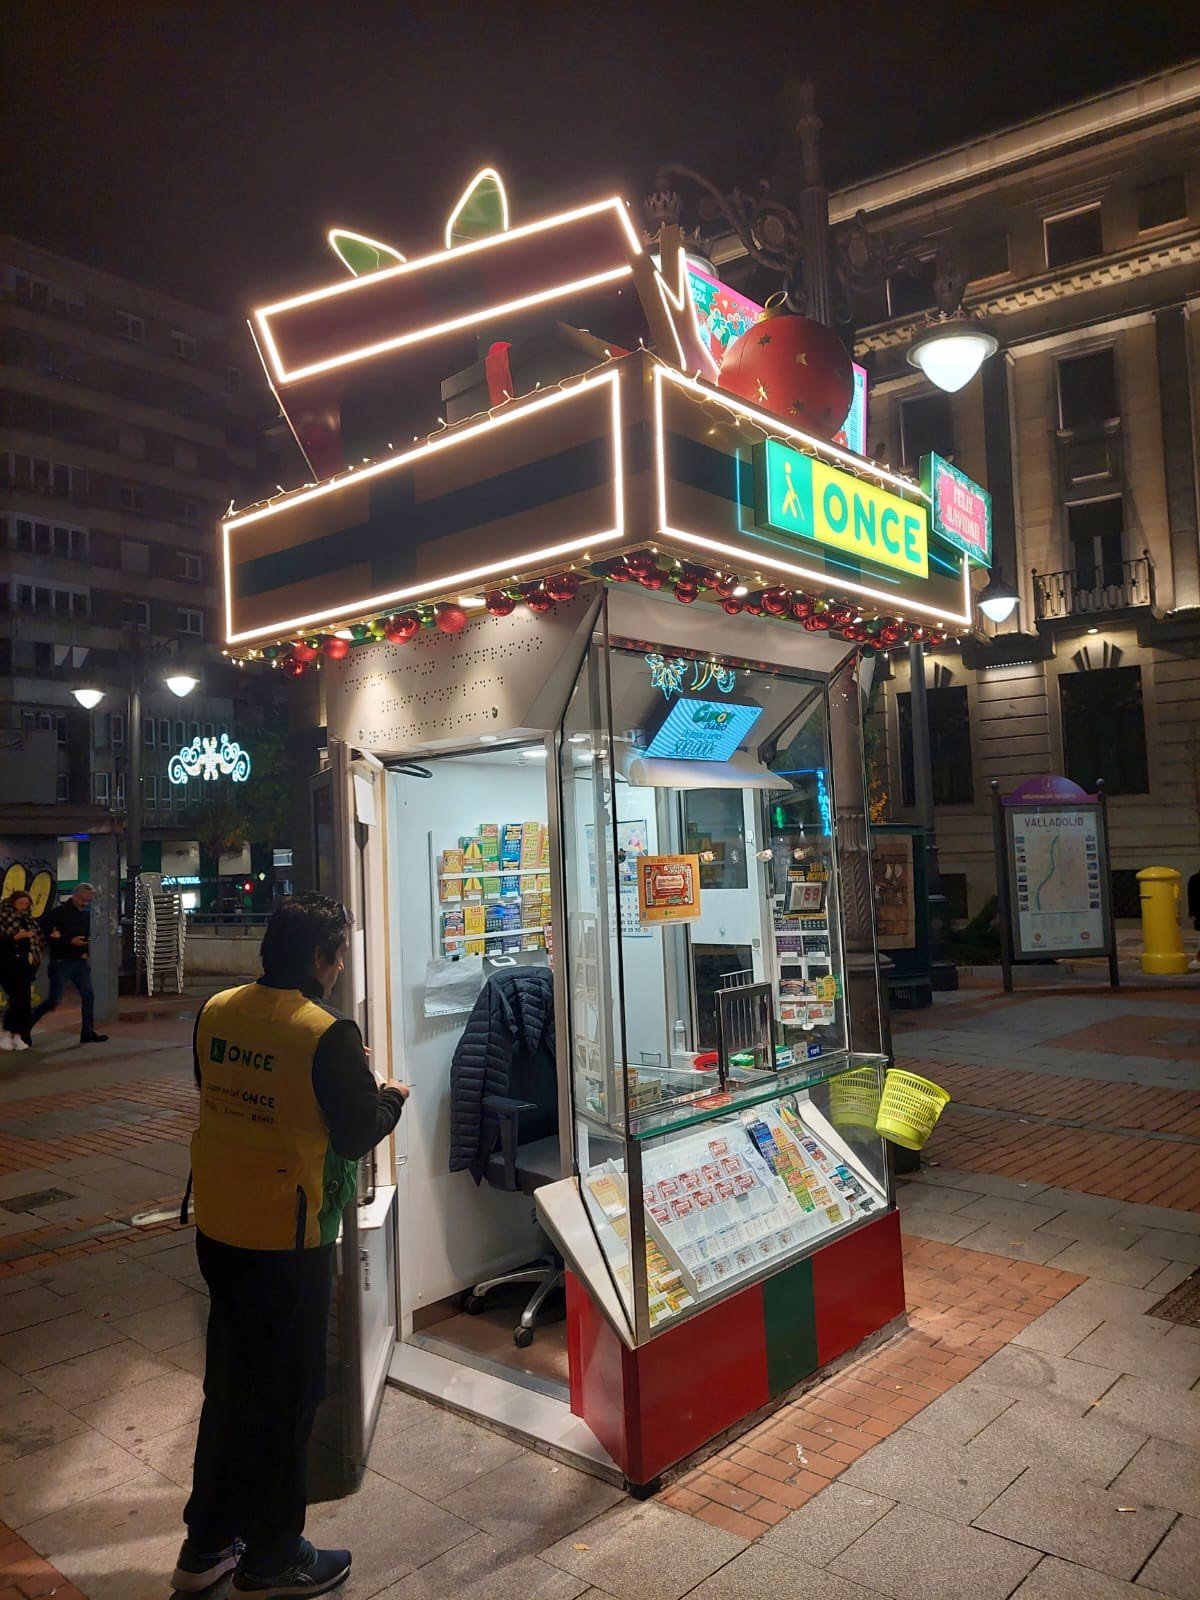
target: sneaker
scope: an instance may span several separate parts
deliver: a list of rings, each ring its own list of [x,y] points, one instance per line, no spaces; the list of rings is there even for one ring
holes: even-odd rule
[[[10,1049],[17,1052],[24,1051],[29,1048],[29,1044],[20,1035],[10,1035]]]
[[[327,1593],[345,1581],[351,1571],[351,1553],[347,1550],[318,1550],[304,1539],[296,1563],[283,1572],[273,1577],[258,1577],[239,1566],[229,1590],[230,1596],[255,1596],[262,1600],[272,1600],[276,1597],[315,1596]]]
[[[0,1032],[0,1051],[11,1051],[14,1047],[14,1036],[6,1031]]]
[[[186,1537],[180,1549],[178,1561],[171,1580],[175,1591],[183,1593],[199,1593],[211,1587],[235,1568],[244,1548],[239,1540],[219,1551],[200,1551]]]
[[[87,1043],[108,1042],[109,1036],[93,1031],[92,1032],[81,1035],[80,1042]]]

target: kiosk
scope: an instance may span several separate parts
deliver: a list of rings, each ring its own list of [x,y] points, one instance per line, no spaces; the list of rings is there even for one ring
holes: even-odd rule
[[[616,200],[534,224],[510,228],[507,208],[465,240],[462,202],[437,255],[389,265],[254,314],[264,364],[319,481],[227,519],[222,528],[228,648],[299,677],[320,667],[330,755],[315,816],[324,882],[351,907],[356,927],[342,1004],[364,1025],[376,1067],[413,1085],[405,1117],[344,1224],[338,1296],[346,1459],[361,1469],[385,1375],[640,1488],[904,1315],[900,1238],[883,1142],[873,1131],[883,1072],[861,720],[874,654],[923,630],[954,631],[971,618],[966,556],[933,537],[921,488],[718,389],[712,353],[699,337],[678,230],[662,229],[651,253]],[[349,431],[362,425],[365,372],[381,409],[416,405],[402,374],[418,348],[462,418],[348,468]],[[506,1036],[473,1090],[458,1052],[468,1020]],[[549,1297],[564,1272],[565,1321],[521,1309],[531,1286]],[[526,1282],[515,1305],[494,1311],[490,1283],[516,1270]],[[550,1060],[549,1077],[516,1079],[516,1057]],[[547,998],[552,1028],[520,998],[532,988]]]

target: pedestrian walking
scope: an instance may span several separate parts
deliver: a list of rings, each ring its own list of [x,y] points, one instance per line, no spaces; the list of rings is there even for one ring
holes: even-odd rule
[[[398,1082],[376,1085],[356,1023],[339,1016],[326,1002],[343,969],[350,920],[344,908],[322,896],[306,895],[280,906],[270,918],[261,946],[262,978],[215,996],[201,1008],[194,1031],[194,1065],[200,1093],[199,1123],[191,1144],[197,1256],[210,1296],[203,1406],[196,1444],[192,1493],[184,1512],[187,1533],[172,1580],[177,1591],[199,1592],[234,1570],[230,1596],[274,1597],[325,1594],[345,1580],[352,1564],[349,1550],[317,1550],[303,1535],[306,1512],[306,1447],[323,1390],[333,1254],[343,1209],[356,1193],[357,1162],[394,1129],[410,1091]]]
[[[0,1037],[0,1051],[24,1051],[30,1046],[32,1025],[32,984],[44,957],[45,945],[42,931],[32,913],[32,898],[26,890],[15,890],[0,907],[0,982],[6,997],[6,1007]]]
[[[81,1043],[107,1042],[108,1036],[97,1032],[94,1025],[94,996],[90,960],[91,907],[95,892],[93,884],[83,882],[78,884],[69,897],[45,916],[43,925],[49,956],[49,995],[32,1013],[31,1029],[47,1014],[59,1007],[67,982],[79,992],[81,1004]]]

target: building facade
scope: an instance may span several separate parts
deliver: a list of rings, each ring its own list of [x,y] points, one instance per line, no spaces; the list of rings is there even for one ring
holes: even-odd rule
[[[927,659],[937,836],[952,917],[977,915],[997,889],[992,847],[991,784],[1005,792],[1038,773],[1065,774],[1091,792],[1101,778],[1110,798],[1110,846],[1117,917],[1138,916],[1136,870],[1148,865],[1171,865],[1187,877],[1200,867],[1200,548],[1197,531],[1197,421],[1200,404],[1200,66],[1192,63],[831,195],[835,230],[863,211],[869,231],[915,242],[916,271],[896,273],[873,298],[857,304],[857,352],[870,366],[869,450],[880,459],[915,473],[922,455],[935,450],[991,491],[995,518],[995,567],[1021,593],[1017,612],[998,628],[979,615],[976,635]],[[968,276],[965,306],[989,322],[1001,345],[977,378],[952,396],[936,389],[904,359],[909,342],[932,308],[936,243],[946,242]],[[898,659],[874,699],[875,771],[891,820],[915,820],[906,660]]]
[[[232,668],[221,653],[217,522],[230,503],[260,498],[283,474],[277,458],[291,443],[266,431],[278,418],[245,326],[13,238],[0,235],[0,744],[0,834],[12,836],[35,815],[45,836],[62,836],[61,877],[87,876],[86,835],[122,827],[131,742],[140,744],[146,868],[194,858],[183,816],[203,798],[199,780],[175,786],[168,777],[169,758],[195,738],[226,733],[252,746],[256,730],[275,725],[282,711],[275,676],[246,674]],[[199,684],[187,698],[177,698],[164,684],[171,673],[191,675]],[[103,690],[103,701],[87,711],[72,696],[82,686]],[[134,681],[141,689],[140,727],[127,726]]]

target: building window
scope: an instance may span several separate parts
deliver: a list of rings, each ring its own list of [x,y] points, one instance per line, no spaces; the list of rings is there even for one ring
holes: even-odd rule
[[[148,631],[150,627],[150,605],[148,601],[125,596],[122,600],[122,626],[140,631]]]
[[[150,547],[148,543],[122,539],[120,545],[120,559],[121,569],[126,572],[140,574],[148,574],[150,570]]]
[[[135,343],[144,344],[146,335],[146,325],[142,317],[119,308],[116,313],[118,331],[121,338]]]
[[[63,804],[69,802],[70,797],[69,778],[68,774],[59,772],[56,776],[56,803]]]
[[[1118,418],[1120,413],[1114,348],[1110,346],[1081,355],[1060,360],[1057,367],[1060,427],[1065,430],[1089,429]]]
[[[233,393],[240,392],[242,387],[242,371],[237,365],[226,365],[225,372],[226,389]]]
[[[1133,666],[1104,668],[1059,675],[1065,775],[1091,793],[1101,778],[1109,795],[1143,794],[1149,791],[1147,758],[1140,667]]]
[[[178,359],[190,362],[196,362],[199,353],[197,340],[194,336],[181,330],[172,330],[170,336],[170,351],[172,356]]]
[[[57,745],[61,748],[66,748],[68,737],[68,729],[67,718],[65,714],[56,714],[54,718]]]
[[[203,612],[197,609],[180,607],[177,612],[179,632],[196,637],[203,637],[204,630],[203,623]]]
[[[132,512],[143,513],[146,507],[146,500],[145,491],[141,486],[122,484],[120,490],[119,497],[121,509]]]
[[[1124,530],[1123,500],[1120,496],[1069,505],[1067,509],[1068,538],[1075,586],[1079,589],[1090,590],[1121,586],[1123,582]]]
[[[116,778],[115,789],[115,806],[118,811],[124,811],[126,803],[126,778],[124,773],[119,773]]]
[[[203,557],[196,553],[177,550],[176,577],[183,580],[200,583],[203,579]]]
[[[88,529],[76,526],[47,523],[19,517],[15,522],[14,547],[21,551],[65,559],[86,560],[88,553]]]
[[[11,593],[14,606],[25,613],[50,614],[72,617],[88,616],[90,608],[90,591],[17,578],[13,583]]]
[[[158,809],[158,778],[156,774],[147,774],[143,780],[143,800],[146,810]]]
[[[950,395],[943,393],[933,393],[901,400],[899,405],[901,458],[904,465],[916,468],[923,456],[933,451],[947,458],[954,455],[954,438]]]
[[[95,804],[106,807],[110,804],[110,773],[99,771],[93,774]]]
[[[110,713],[108,718],[109,736],[110,745],[115,748],[123,748],[125,741],[125,719],[123,713]]]
[[[189,742],[187,736],[185,723],[181,720],[177,720],[174,725],[174,741],[175,747],[181,749]]]
[[[969,283],[1006,275],[1010,272],[1009,237],[1006,230],[997,230],[967,241],[962,249],[963,265]]]
[[[935,258],[931,255],[914,263],[914,270],[894,272],[887,280],[888,313],[891,319],[915,315],[934,308],[937,302],[934,290]]]
[[[1185,181],[1181,174],[1161,178],[1136,190],[1138,232],[1147,232],[1170,224],[1185,221],[1187,217],[1187,198]]]
[[[934,801],[936,805],[958,805],[971,803],[974,797],[971,752],[968,692],[965,684],[926,688]],[[902,801],[905,806],[915,806],[916,795],[914,778],[911,693],[898,693]]]
[[[36,493],[71,498],[85,498],[88,490],[88,470],[41,458],[35,458],[13,452],[8,458],[10,487],[28,489]]]
[[[156,719],[152,717],[143,717],[142,727],[143,746],[147,749],[154,749],[156,745],[156,730],[157,726]]]
[[[197,501],[189,497],[177,497],[175,501],[175,520],[188,525],[196,525],[199,520],[200,507]]]
[[[159,719],[158,728],[158,738],[159,748],[165,750],[170,749],[171,737],[171,724],[170,719]]]
[[[1101,205],[1097,202],[1091,205],[1045,219],[1043,224],[1046,262],[1047,268],[1057,268],[1096,257],[1103,253]]]

